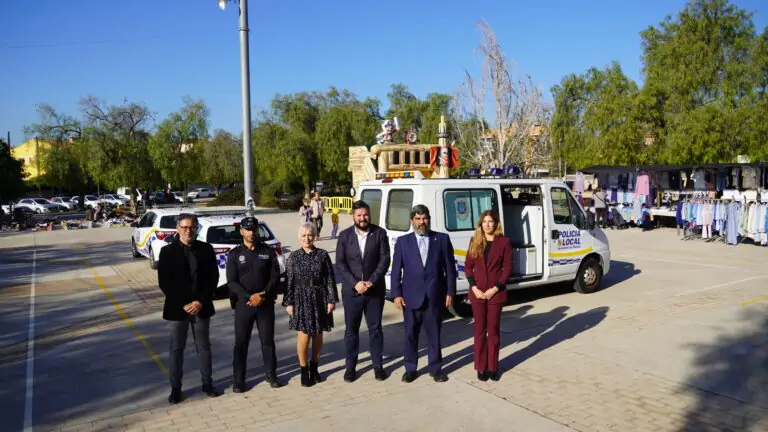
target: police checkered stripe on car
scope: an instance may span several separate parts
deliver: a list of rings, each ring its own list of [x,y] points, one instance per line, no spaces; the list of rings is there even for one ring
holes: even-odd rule
[[[582,258],[583,257],[579,257],[575,258],[571,258],[555,259],[550,258],[549,261],[549,267],[556,266],[574,264],[581,262]]]

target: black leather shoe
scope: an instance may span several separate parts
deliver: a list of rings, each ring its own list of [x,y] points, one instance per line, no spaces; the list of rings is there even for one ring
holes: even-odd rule
[[[245,385],[243,384],[234,384],[233,387],[232,391],[235,393],[244,393],[245,391]]]
[[[283,384],[278,378],[276,374],[267,374],[266,377],[265,381],[269,384],[271,388],[279,388],[283,386]]]
[[[315,362],[310,362],[310,381],[311,381],[316,384],[316,383],[320,383],[324,381],[318,370],[319,365]]]
[[[168,398],[168,402],[171,404],[177,404],[181,402],[182,400],[182,392],[180,388],[173,388],[171,393]]]
[[[379,381],[383,381],[387,378],[385,370],[381,367],[375,367],[374,370],[374,375],[376,380]]]
[[[477,372],[477,379],[484,382],[488,380],[489,378],[488,373],[486,372]]]
[[[356,370],[354,369],[347,369],[345,372],[343,377],[344,381],[350,383],[355,381],[356,379]]]
[[[310,380],[310,373],[309,366],[302,366],[301,369],[301,385],[304,387],[309,387],[313,385],[315,383]]]
[[[448,381],[448,377],[443,371],[435,373],[430,373],[430,375],[433,379],[436,382],[440,383]]]
[[[203,385],[202,388],[202,392],[208,396],[209,397],[217,397],[222,395],[222,393],[216,390],[216,388],[212,385]]]
[[[496,371],[490,371],[487,373],[489,378],[493,381],[499,381],[500,378],[500,374]]]
[[[415,372],[405,372],[402,377],[402,382],[409,383],[413,382],[417,377],[417,373]]]

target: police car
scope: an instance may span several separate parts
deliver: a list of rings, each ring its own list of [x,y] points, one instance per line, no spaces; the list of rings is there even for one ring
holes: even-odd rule
[[[214,249],[219,270],[218,292],[224,291],[227,282],[226,273],[226,262],[228,252],[243,241],[240,231],[240,222],[244,215],[219,215],[217,216],[203,216],[198,218],[198,240],[211,244]],[[259,220],[259,235],[264,243],[274,249],[277,254],[281,277],[281,282],[277,292],[282,292],[282,286],[285,282],[285,259],[281,242],[277,239],[264,221]]]
[[[461,179],[427,179],[418,171],[376,173],[376,180],[361,182],[356,197],[370,205],[371,221],[387,230],[393,254],[396,238],[412,231],[410,220],[410,209],[417,204],[424,204],[430,209],[432,230],[448,233],[454,248],[454,256],[458,271],[457,290],[458,301],[454,302],[453,313],[460,316],[472,316],[467,296],[470,287],[463,272],[469,241],[474,232],[479,215],[486,210],[495,210],[500,218],[505,236],[509,238],[513,247],[513,274],[507,284],[507,290],[535,287],[559,282],[571,282],[576,292],[591,293],[599,290],[603,276],[610,270],[611,254],[607,236],[595,223],[592,213],[584,211],[565,183],[554,179],[525,179],[501,169],[493,169],[488,177],[476,175]],[[388,298],[390,278],[386,277]]]
[[[137,258],[143,256],[149,258],[150,266],[152,269],[156,269],[160,254],[160,249],[167,244],[166,239],[174,236],[177,232],[176,227],[179,215],[183,213],[196,213],[195,209],[182,207],[169,207],[148,210],[139,221],[131,224],[134,230],[131,240],[131,249],[133,257]]]

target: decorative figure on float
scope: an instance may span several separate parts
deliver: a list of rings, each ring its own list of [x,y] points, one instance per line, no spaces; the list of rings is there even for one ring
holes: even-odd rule
[[[382,124],[382,132],[376,135],[377,142],[378,144],[391,143],[393,140],[393,135],[400,130],[398,117],[394,117],[393,119],[386,119]]]
[[[407,134],[406,135],[406,144],[415,144],[418,140],[419,136],[418,135],[420,131],[418,127],[416,125],[412,125]]]

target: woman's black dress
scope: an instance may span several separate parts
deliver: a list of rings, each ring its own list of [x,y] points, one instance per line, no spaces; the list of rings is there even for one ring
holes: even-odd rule
[[[315,247],[311,252],[305,252],[302,248],[290,253],[286,264],[287,270],[287,284],[282,306],[294,306],[294,313],[289,322],[289,328],[311,335],[331,330],[333,326],[333,315],[327,313],[327,304],[337,304],[339,300],[332,264],[327,251]]]

